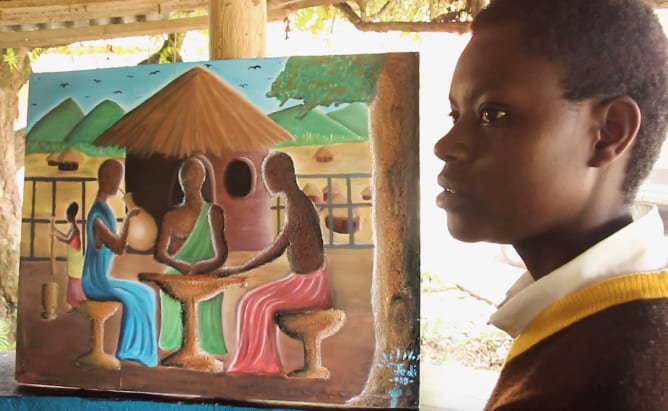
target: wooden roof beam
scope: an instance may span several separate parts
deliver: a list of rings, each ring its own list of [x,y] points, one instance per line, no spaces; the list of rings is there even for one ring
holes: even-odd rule
[[[14,26],[83,20],[104,19],[119,17],[150,15],[165,15],[175,12],[193,10],[208,10],[208,0],[166,0],[162,1],[150,0],[134,0],[130,1],[118,0],[76,1],[68,0],[52,1],[54,0],[20,1],[0,1],[0,26]]]
[[[25,47],[27,48],[59,46],[87,40],[98,40],[114,38],[180,32],[208,28],[208,16],[198,16],[165,20],[91,26],[64,29],[44,30],[39,30],[24,32],[12,32],[0,33],[0,49]]]

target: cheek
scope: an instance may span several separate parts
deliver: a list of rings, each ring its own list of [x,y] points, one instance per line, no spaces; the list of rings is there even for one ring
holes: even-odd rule
[[[468,220],[478,222],[481,232],[487,232],[486,236],[499,242],[510,242],[523,235],[524,230],[532,230],[542,224],[542,220],[554,214],[562,205],[559,200],[568,189],[568,185],[564,183],[559,174],[554,168],[558,165],[549,156],[541,156],[536,148],[528,150],[517,150],[509,156],[495,156],[487,160],[490,164],[481,164],[481,169],[485,170],[478,180],[476,190],[478,198],[471,210],[476,212],[477,216]]]
[[[580,212],[587,202],[587,177],[570,157],[561,158],[557,157],[547,157],[540,161],[527,162],[522,170],[515,170],[516,174],[514,179],[505,172],[498,176],[508,182],[505,186],[499,180],[496,186],[488,188],[495,193],[497,203],[489,205],[497,211],[496,218],[500,226],[509,236],[508,242],[539,234],[543,231],[551,229],[561,224]]]

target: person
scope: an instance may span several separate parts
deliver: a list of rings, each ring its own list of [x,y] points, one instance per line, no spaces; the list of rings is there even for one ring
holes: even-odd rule
[[[83,291],[90,300],[107,301],[120,301],[122,305],[122,313],[119,340],[116,355],[118,359],[135,361],[150,367],[156,366],[158,362],[158,352],[156,330],[156,298],[153,289],[136,281],[117,279],[109,274],[115,256],[123,253],[126,246],[129,226],[132,217],[138,214],[139,209],[131,209],[127,213],[119,234],[116,234],[116,217],[106,201],[117,193],[124,173],[123,163],[115,159],[107,159],[102,162],[98,169],[98,190],[95,201],[89,211],[86,223],[86,233],[88,241],[85,252],[82,277]]]
[[[288,154],[281,152],[272,152],[262,162],[262,173],[265,185],[271,194],[283,194],[286,200],[286,218],[283,227],[270,245],[258,252],[241,265],[220,268],[214,272],[222,276],[245,272],[275,260],[286,252],[291,273],[284,277],[260,286],[246,293],[239,302],[237,314],[237,328],[238,344],[237,351],[226,373],[231,375],[244,374],[284,375],[277,345],[277,327],[274,322],[275,312],[311,309],[324,309],[332,307],[332,300],[322,236],[318,214],[310,199],[298,186],[293,162]]]
[[[52,234],[56,239],[67,245],[67,282],[66,301],[69,307],[68,312],[77,309],[82,301],[86,299],[82,288],[81,281],[83,260],[83,256],[81,248],[81,240],[80,231],[76,222],[76,218],[79,208],[79,204],[75,201],[70,203],[66,211],[66,217],[70,227],[66,233],[54,227]]]
[[[494,0],[473,19],[471,38],[457,62],[450,88],[452,127],[435,145],[435,154],[445,162],[437,183],[444,189],[437,197],[437,205],[446,211],[448,229],[453,237],[468,242],[486,241],[512,245],[528,268],[489,321],[514,337],[511,347],[485,410],[665,410],[668,401],[668,250],[657,207],[633,203],[640,184],[649,173],[665,139],[668,110],[668,53],[666,36],[650,5],[640,0]]]
[[[224,263],[228,254],[227,243],[224,234],[224,217],[223,210],[219,205],[206,202],[202,194],[202,187],[207,172],[204,164],[205,158],[191,157],[183,161],[179,169],[179,182],[184,194],[183,202],[163,216],[160,233],[156,245],[155,256],[156,260],[170,266],[166,273],[171,274],[200,274],[208,272]],[[198,304],[199,345],[203,350],[213,354],[227,354],[222,327],[222,293]],[[182,344],[182,304],[161,291],[161,322],[160,347],[167,349],[179,349]],[[210,181],[212,188],[216,184]]]

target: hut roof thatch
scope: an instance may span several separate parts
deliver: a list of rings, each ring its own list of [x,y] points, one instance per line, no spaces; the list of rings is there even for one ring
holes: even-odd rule
[[[84,157],[83,154],[78,151],[72,147],[68,147],[68,148],[59,155],[58,154],[57,161],[60,162],[77,162],[83,161]]]
[[[127,152],[139,156],[148,156],[152,154],[161,154],[168,157],[185,158],[197,153],[208,154],[216,156],[235,151],[252,151],[262,148],[270,147],[279,142],[295,139],[290,133],[280,126],[234,89],[208,70],[201,67],[194,67],[164,87],[149,99],[132,110],[95,140],[94,144],[100,146],[116,146],[126,148]]]

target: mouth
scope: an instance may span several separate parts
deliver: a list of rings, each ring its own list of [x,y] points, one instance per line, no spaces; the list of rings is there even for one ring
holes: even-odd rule
[[[447,180],[444,174],[438,174],[438,185],[444,189],[436,198],[437,206],[446,210],[451,209],[459,205],[462,200],[462,194],[456,186],[456,185],[451,182]]]
[[[452,194],[457,194],[458,190],[456,189],[454,184],[447,179],[444,173],[442,173],[438,175],[437,182],[439,186],[443,188],[445,193]]]

